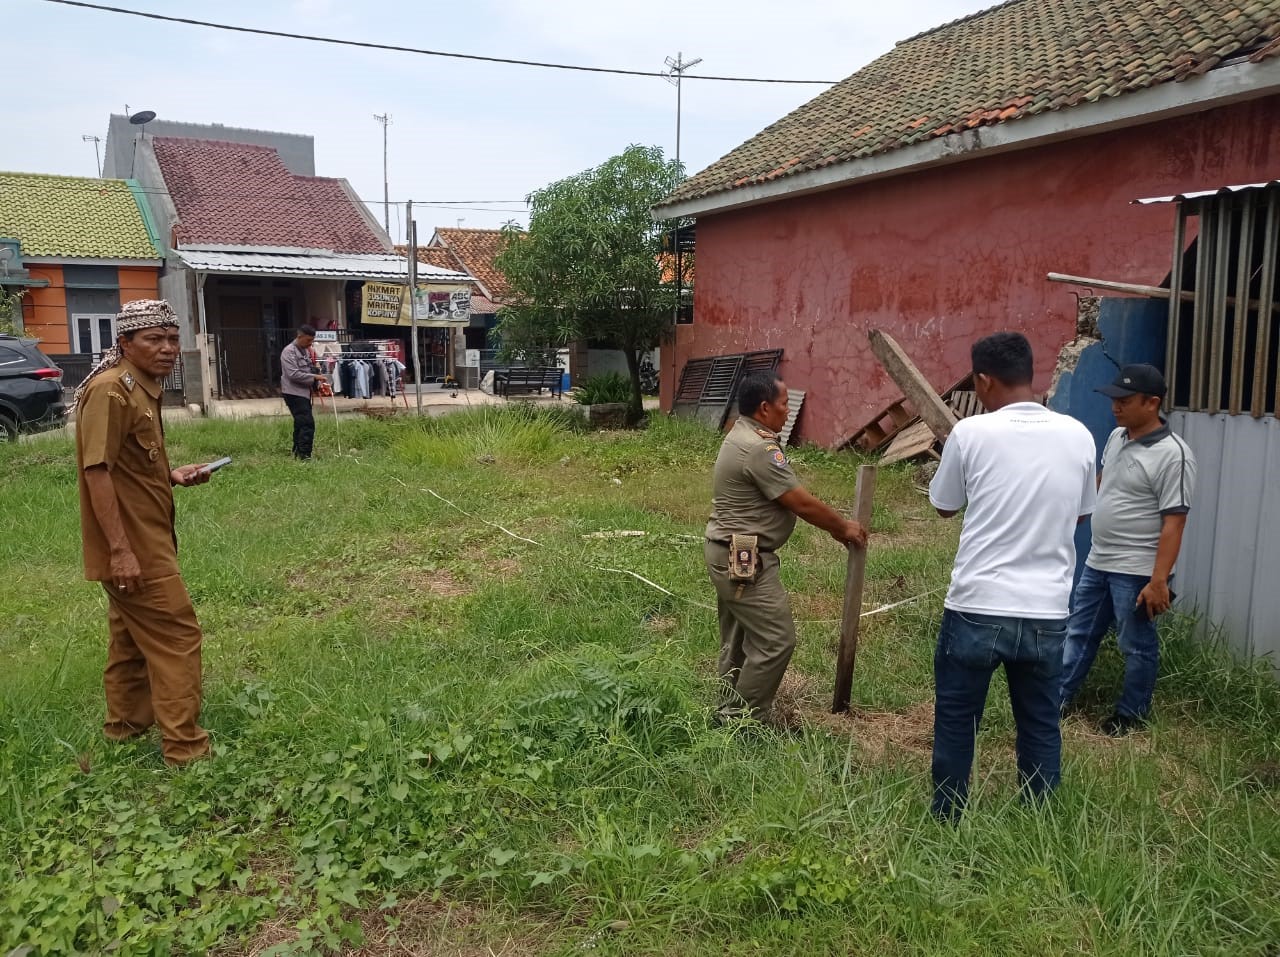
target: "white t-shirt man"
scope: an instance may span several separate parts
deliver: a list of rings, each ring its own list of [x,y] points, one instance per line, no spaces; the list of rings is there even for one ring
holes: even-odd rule
[[[958,422],[946,442],[939,468],[930,485],[930,502],[940,511],[966,510],[945,607],[954,611],[1015,618],[1066,619],[1075,565],[1074,533],[1079,517],[1093,512],[1096,494],[1094,439],[1082,423],[1032,402],[1020,402]]]

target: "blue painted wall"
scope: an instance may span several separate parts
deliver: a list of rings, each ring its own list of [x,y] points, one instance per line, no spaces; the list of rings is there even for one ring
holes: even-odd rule
[[[1112,381],[1122,365],[1134,363],[1147,363],[1164,370],[1168,304],[1162,300],[1127,298],[1102,298],[1098,323],[1101,341],[1086,348],[1074,370],[1061,375],[1057,390],[1048,402],[1050,409],[1072,416],[1085,424],[1093,436],[1100,457],[1105,441],[1115,427],[1109,399],[1093,390]],[[1091,524],[1087,521],[1077,528],[1075,540],[1077,555],[1077,582],[1091,545]]]

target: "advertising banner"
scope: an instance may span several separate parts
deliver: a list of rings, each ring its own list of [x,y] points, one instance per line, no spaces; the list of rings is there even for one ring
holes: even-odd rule
[[[470,303],[471,291],[468,285],[421,283],[416,287],[415,296],[418,322],[421,327],[454,327],[467,325],[470,320]],[[411,322],[409,297],[405,295],[406,285],[365,282],[362,300],[363,322],[367,324],[409,326]]]

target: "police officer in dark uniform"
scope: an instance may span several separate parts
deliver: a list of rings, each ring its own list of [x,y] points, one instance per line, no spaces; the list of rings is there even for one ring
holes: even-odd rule
[[[795,628],[786,591],[780,581],[777,550],[789,539],[798,516],[848,546],[866,548],[867,531],[859,522],[847,519],[806,490],[795,475],[777,436],[789,414],[787,387],[776,372],[755,372],[744,377],[737,392],[740,417],[723,442],[713,471],[713,510],[706,529],[705,560],[717,595],[720,635],[718,670],[723,685],[716,717],[721,721],[745,715],[769,722],[772,704],[796,644]]]

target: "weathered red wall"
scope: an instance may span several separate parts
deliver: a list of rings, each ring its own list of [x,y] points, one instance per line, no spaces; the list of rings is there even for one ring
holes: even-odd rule
[[[934,385],[942,389],[967,371],[971,340],[1002,328],[1026,333],[1036,351],[1037,389],[1046,389],[1059,347],[1074,334],[1075,300],[1071,287],[1045,280],[1049,271],[1148,284],[1162,283],[1170,267],[1174,206],[1133,207],[1131,199],[1280,178],[1280,95],[1215,111],[989,158],[724,214],[698,217],[695,323],[678,327],[675,345],[664,347],[661,396],[667,410],[679,370],[688,358],[777,347],[785,349],[781,371],[789,386],[808,391],[798,429],[803,440],[831,446],[848,437],[900,393],[870,354],[866,332],[877,327],[890,331]]]

